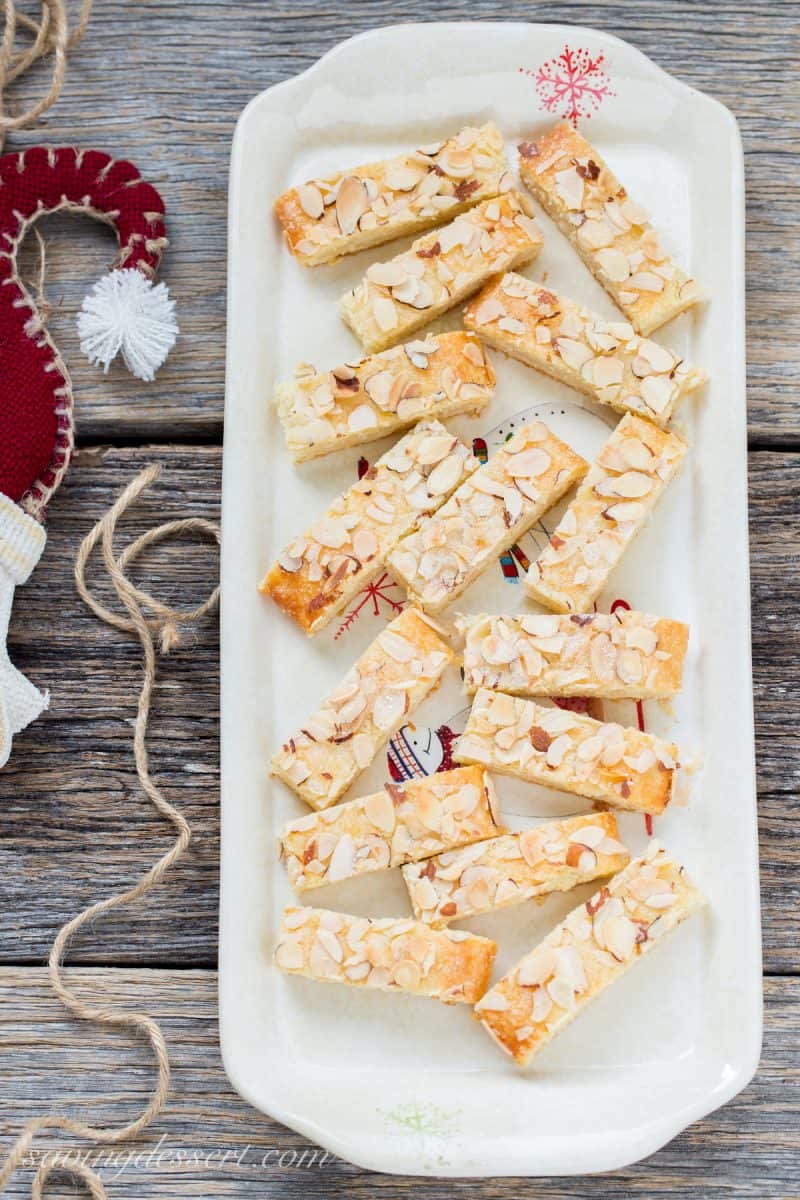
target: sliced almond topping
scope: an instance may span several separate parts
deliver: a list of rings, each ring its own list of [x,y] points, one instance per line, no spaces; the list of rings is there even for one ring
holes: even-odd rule
[[[618,448],[618,452],[623,461],[630,467],[637,470],[648,471],[652,469],[653,463],[653,455],[649,448],[639,439],[634,437],[628,437],[621,442]]]
[[[569,835],[570,842],[577,842],[588,848],[596,849],[606,837],[605,830],[599,826],[586,825],[579,828]]]
[[[593,375],[595,386],[602,388],[621,384],[624,372],[623,364],[619,359],[608,357],[595,358]]]
[[[649,770],[655,765],[656,757],[652,750],[647,746],[643,746],[638,755],[625,755],[625,762],[630,768],[638,773],[642,774]]]
[[[516,982],[522,986],[538,986],[546,982],[551,976],[555,969],[556,959],[554,950],[548,947],[543,947],[525,958],[518,969],[516,975]]]
[[[656,650],[658,642],[657,636],[654,630],[646,628],[643,626],[638,626],[627,630],[626,637],[626,642],[629,647],[640,650],[647,656],[651,656]]]
[[[341,944],[335,934],[320,925],[317,930],[317,942],[322,948],[335,962],[340,963],[343,958],[343,949]]]
[[[332,855],[328,866],[327,877],[328,881],[333,882],[350,877],[353,873],[355,861],[355,845],[349,834],[344,834],[338,841]],[[329,948],[323,936],[329,932],[320,928],[318,936],[333,957],[337,957]],[[333,940],[339,949],[339,956],[336,961],[341,961],[341,949],[335,936]]]
[[[366,277],[370,282],[380,286],[392,287],[402,284],[408,276],[408,272],[405,266],[401,263],[391,261],[383,263],[374,263],[366,270]]]
[[[346,236],[352,234],[356,228],[360,217],[369,208],[369,200],[366,189],[362,180],[354,176],[348,176],[342,180],[336,200],[336,215],[340,230]]]
[[[577,756],[581,761],[586,762],[596,759],[601,755],[604,749],[604,744],[600,737],[596,735],[592,735],[581,742],[577,749]]]
[[[472,155],[468,151],[449,148],[438,160],[438,164],[447,175],[460,179],[465,178],[473,172],[474,166]]]
[[[654,292],[655,293],[663,291],[664,287],[664,279],[654,273],[645,271],[643,272],[638,272],[625,279],[628,287],[640,291]]]
[[[652,490],[653,480],[649,475],[631,470],[613,479],[613,492],[617,495],[627,498],[639,498],[646,495]]]
[[[627,257],[622,251],[613,248],[598,250],[597,260],[601,268],[612,282],[623,282],[628,280],[630,269]]]
[[[391,798],[384,790],[369,797],[365,805],[365,814],[370,822],[384,834],[391,834],[394,830],[396,822],[395,811]]]
[[[546,757],[547,766],[558,769],[562,763],[564,757],[572,745],[570,737],[566,734],[562,734],[554,739],[547,750]]]
[[[498,1011],[502,1012],[508,1010],[508,1001],[504,994],[495,989],[483,996],[477,1007],[477,1011]]]
[[[640,388],[641,394],[645,402],[652,411],[659,414],[664,410],[671,399],[675,390],[675,383],[667,375],[656,375],[643,378]]]
[[[510,725],[516,720],[516,706],[513,697],[505,693],[498,692],[491,695],[489,701],[490,706],[488,712],[489,719],[498,727]]]
[[[383,296],[377,296],[373,301],[373,313],[377,324],[383,332],[388,332],[395,328],[398,322],[397,312],[394,303],[389,297]]]
[[[603,931],[606,948],[618,961],[623,962],[627,961],[633,952],[637,937],[637,926],[625,916],[620,916],[613,916],[604,922]]]
[[[378,540],[373,532],[367,529],[357,529],[353,536],[353,550],[357,558],[363,563],[367,561],[377,553],[379,546]]]
[[[415,456],[417,462],[424,467],[440,463],[453,448],[454,440],[450,435],[432,434],[424,438]]]
[[[549,469],[551,462],[551,457],[546,451],[538,447],[532,447],[517,453],[510,454],[507,459],[505,470],[511,478],[522,477],[537,478]]]
[[[524,831],[519,835],[518,842],[520,851],[528,866],[534,869],[541,866],[543,858],[541,836],[535,828]]]
[[[452,455],[445,458],[436,465],[427,479],[428,492],[434,496],[450,493],[456,486],[462,475],[463,465],[460,459]]]
[[[384,732],[396,726],[405,714],[406,704],[406,696],[402,690],[392,689],[384,689],[375,699],[373,707],[373,722],[378,729]]]
[[[616,666],[616,671],[622,681],[628,684],[635,684],[641,681],[643,676],[643,665],[641,657],[635,649],[626,648],[619,651]]]
[[[475,323],[479,326],[490,323],[506,315],[506,310],[500,300],[493,296],[489,296],[483,301],[479,305],[474,314]]]
[[[303,565],[303,558],[292,556],[286,549],[278,555],[277,562],[283,570],[291,573],[295,573],[300,570]]]
[[[534,1022],[540,1023],[546,1020],[552,1010],[553,1004],[552,1000],[545,988],[539,986],[534,993],[531,1015]]]
[[[557,172],[554,177],[556,191],[566,207],[572,210],[580,210],[583,204],[584,188],[584,182],[574,167],[570,166],[569,168]]]
[[[319,189],[313,184],[309,183],[298,188],[298,199],[301,207],[308,217],[315,220],[322,216],[324,209],[324,205],[322,195]]]
[[[348,429],[353,432],[360,432],[377,426],[378,420],[374,412],[369,405],[363,404],[352,410],[348,416]]]
[[[463,347],[462,354],[478,368],[483,368],[485,364],[484,356],[480,347],[475,341],[467,341]]]
[[[672,371],[675,362],[675,358],[671,351],[648,339],[641,339],[638,346],[638,354],[648,362],[653,371],[660,373]]]
[[[607,634],[602,633],[592,638],[589,650],[590,661],[592,670],[601,681],[610,681],[613,677],[616,660],[616,650]]]
[[[431,883],[427,878],[423,877],[413,886],[412,896],[415,904],[421,911],[430,910],[436,908],[438,900],[437,892]]]
[[[300,970],[304,965],[304,954],[301,946],[295,939],[279,942],[275,952],[275,960],[278,966],[285,970]]]
[[[595,250],[611,246],[617,237],[617,231],[610,222],[603,217],[591,217],[579,228],[578,237],[579,242]]]
[[[408,662],[415,657],[416,652],[414,646],[407,640],[392,630],[387,629],[380,635],[379,640],[382,648],[392,659],[400,663]]]
[[[352,744],[353,755],[357,765],[361,769],[365,769],[369,764],[374,756],[372,743],[368,735],[361,733],[357,733],[352,740]]]
[[[565,363],[572,368],[579,371],[593,356],[591,349],[583,343],[566,337],[558,337],[553,339],[553,347],[559,354]]]
[[[386,172],[385,177],[386,184],[391,190],[403,192],[411,191],[419,183],[426,171],[424,167],[397,163],[393,163]]]

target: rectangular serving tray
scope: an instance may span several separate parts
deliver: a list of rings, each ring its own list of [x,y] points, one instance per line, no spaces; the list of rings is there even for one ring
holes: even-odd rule
[[[723,106],[669,77],[633,47],[608,35],[580,27],[507,23],[432,24],[389,27],[341,44],[307,72],[256,97],[241,115],[234,140],[230,180],[228,334],[223,498],[222,615],[222,887],[220,941],[221,1042],[225,1066],[233,1085],[250,1103],[344,1158],[368,1168],[412,1174],[471,1176],[566,1174],[610,1170],[646,1156],[742,1089],[756,1070],[761,1040],[761,972],[748,581],[742,152],[735,120]],[[501,1054],[463,1008],[286,978],[269,964],[280,911],[292,895],[275,852],[275,833],[304,806],[267,772],[269,753],[308,715],[393,613],[402,593],[387,576],[360,597],[344,619],[310,641],[255,590],[274,554],[357,476],[358,449],[293,467],[270,401],[273,385],[305,360],[323,369],[360,353],[335,311],[336,298],[359,279],[369,261],[393,256],[406,242],[309,271],[289,257],[270,211],[273,199],[290,184],[437,139],[467,124],[495,120],[513,148],[577,109],[580,127],[651,215],[668,248],[700,280],[709,302],[654,335],[710,372],[706,392],[679,411],[676,423],[693,445],[683,472],[618,570],[599,608],[618,602],[690,622],[692,633],[683,692],[669,710],[648,702],[642,712],[648,730],[672,736],[697,763],[688,798],[655,822],[655,834],[686,864],[710,900],[708,911],[684,926],[607,993],[523,1073]],[[450,422],[455,431],[495,449],[525,414],[537,415],[584,454],[593,455],[617,419],[566,388],[496,354],[498,393],[484,417]],[[391,746],[349,792],[362,795],[386,779],[445,766],[468,703],[454,671]],[[497,937],[499,974],[591,891],[585,889],[472,921],[468,928]],[[520,587],[521,563],[536,556],[559,510],[461,598],[460,611],[534,611]],[[545,251],[525,273],[614,318],[617,310],[544,215]],[[403,915],[410,911],[397,871],[336,885],[315,894],[312,902],[363,915]],[[498,779],[502,808],[515,828],[579,808],[576,800]],[[637,851],[647,840],[642,817],[624,816],[622,836]],[[636,706],[607,705],[609,717],[635,724]],[[362,448],[370,462],[387,447],[385,442]]]

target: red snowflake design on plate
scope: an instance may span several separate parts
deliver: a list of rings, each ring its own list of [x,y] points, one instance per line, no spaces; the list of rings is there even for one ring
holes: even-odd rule
[[[396,581],[385,571],[381,576],[370,582],[359,594],[353,607],[348,613],[334,635],[334,640],[338,640],[351,627],[367,606],[371,603],[373,616],[378,616],[382,610],[382,606],[387,606],[390,613],[399,613],[405,606],[405,598],[401,593],[399,598],[391,593],[400,591]]]
[[[521,72],[534,78],[537,95],[542,106],[548,113],[556,113],[576,126],[579,117],[589,118],[598,108],[605,98],[615,95],[608,76],[604,68],[605,58],[602,52],[594,58],[586,48],[574,49],[566,45],[560,55],[545,62],[534,71],[520,68]]]

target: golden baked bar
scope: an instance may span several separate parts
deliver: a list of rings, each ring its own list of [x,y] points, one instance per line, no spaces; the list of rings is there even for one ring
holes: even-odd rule
[[[495,375],[478,338],[464,330],[428,336],[376,355],[337,366],[327,373],[317,373],[311,365],[299,367],[293,380],[278,385],[274,399],[293,461],[302,462],[348,447],[367,443],[405,429],[420,419],[444,418],[465,413],[476,415],[483,411],[494,393]]]
[[[468,448],[436,420],[421,423],[386,452],[366,473],[334,502],[322,519],[284,548],[260,585],[260,591],[272,599],[309,634],[318,632],[355,597],[404,534],[414,529],[422,517],[436,510],[479,464]]]
[[[685,273],[663,249],[644,209],[629,197],[625,189],[593,147],[567,123],[560,124],[541,137],[519,145],[519,167],[522,181],[575,247],[585,263],[640,334],[646,336],[696,303],[700,297],[696,282]]]
[[[290,822],[285,828],[279,843],[292,886],[300,892],[362,874],[415,862],[445,850],[485,839],[502,832],[493,786],[487,773],[479,766],[457,768],[402,784],[386,783],[381,791]]]
[[[530,596],[556,612],[589,612],[630,542],[647,522],[664,489],[678,471],[688,446],[678,435],[658,428],[648,421],[628,413],[607,440],[539,558],[531,566],[524,582]]]
[[[670,350],[636,334],[631,324],[624,321],[609,321],[583,307],[513,272],[489,284],[464,312],[465,327],[478,333],[487,345],[521,361],[621,413],[635,412],[663,426],[667,423],[677,403],[704,384],[707,375],[700,369],[691,366]]]
[[[417,240],[408,250],[389,261],[370,265],[363,280],[339,300],[339,312],[369,353],[375,353],[406,338],[476,292],[493,274],[531,263],[543,246],[540,229],[531,216],[530,201],[515,191],[484,202],[447,225]]]
[[[652,735],[613,723],[605,723],[560,707],[544,707],[532,701],[481,688],[475,696],[465,731],[455,746],[454,760],[461,763],[478,763],[497,772],[609,804],[613,807],[657,815],[663,812],[672,797],[675,773],[678,766],[678,747]]]
[[[436,686],[454,653],[425,616],[415,608],[407,608],[382,630],[343,679],[340,685],[286,742],[271,760],[272,771],[315,809],[326,808],[335,803],[411,713]]]
[[[435,927],[559,891],[567,891],[581,884],[616,873],[629,862],[628,850],[619,842],[616,819],[611,813],[599,813],[550,823],[446,852],[403,868],[402,872],[416,917]]]
[[[407,589],[411,598],[428,612],[437,613],[449,604],[565,494],[587,472],[586,462],[538,421],[518,429],[508,442],[460,486],[438,513],[401,540],[387,560],[391,570]]]
[[[474,1014],[498,1045],[523,1066],[580,1013],[590,1001],[656,945],[665,934],[701,908],[706,900],[681,867],[656,841],[652,840],[644,857],[635,860],[590,899],[575,909],[532,951],[482,997]]]
[[[450,219],[484,199],[509,190],[513,185],[501,134],[492,122],[479,128],[467,127],[446,140],[429,143],[411,152],[312,180],[281,194],[274,206],[290,250],[303,265],[314,266],[408,235],[419,233]]]
[[[491,939],[459,931],[435,930],[424,924],[403,918],[376,919],[352,916],[322,909],[289,906],[284,911],[274,962],[284,972],[323,982],[332,982],[384,991],[396,991],[438,999],[446,1003],[475,1003],[487,989],[497,946]]]
[[[522,696],[594,696],[607,699],[665,699],[681,691],[683,665],[690,628],[681,622],[619,608],[614,614],[594,613],[565,615],[547,614],[461,616],[456,623],[465,640],[463,663],[465,689],[469,695],[482,686]]]

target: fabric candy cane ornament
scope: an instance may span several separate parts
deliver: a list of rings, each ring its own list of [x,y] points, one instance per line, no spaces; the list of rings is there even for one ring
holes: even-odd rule
[[[37,147],[0,157],[0,767],[8,760],[12,736],[40,714],[49,701],[10,662],[5,642],[15,586],[24,584],[41,556],[45,542],[43,522],[47,504],[65,475],[73,447],[73,393],[68,371],[31,296],[18,275],[17,252],[28,228],[41,215],[61,210],[84,213],[108,224],[116,231],[120,249],[111,273],[96,284],[78,317],[81,346],[93,361],[107,366],[120,351],[127,366],[136,376],[150,381],[174,343],[178,331],[166,286],[152,281],[167,242],[162,198],[131,164],[95,150]]]

